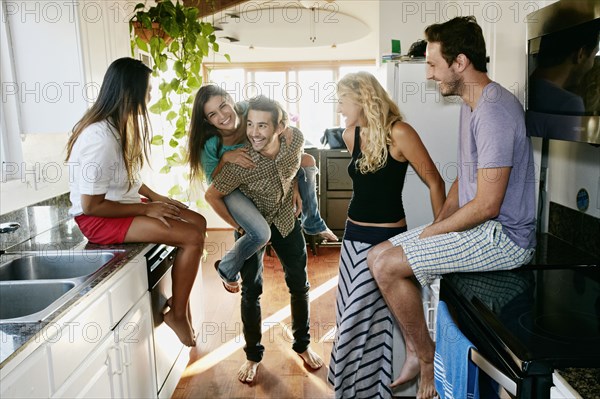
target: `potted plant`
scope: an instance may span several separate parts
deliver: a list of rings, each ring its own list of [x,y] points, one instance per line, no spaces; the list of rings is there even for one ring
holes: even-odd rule
[[[152,60],[153,75],[162,79],[159,86],[161,97],[149,107],[150,113],[165,114],[165,119],[175,128],[169,138],[162,135],[155,135],[152,141],[153,145],[163,145],[168,139],[168,145],[176,151],[166,158],[166,164],[159,173],[169,173],[172,167],[183,165],[185,161],[184,146],[187,142],[188,129],[195,93],[202,83],[202,59],[208,55],[210,50],[218,52],[219,48],[214,33],[214,27],[208,22],[200,21],[198,8],[185,6],[178,0],[174,3],[170,0],[158,0],[149,7],[144,3],[137,4],[130,22],[132,54],[138,49],[149,54]],[[168,194],[178,196],[183,192],[182,188],[178,185],[172,187]]]

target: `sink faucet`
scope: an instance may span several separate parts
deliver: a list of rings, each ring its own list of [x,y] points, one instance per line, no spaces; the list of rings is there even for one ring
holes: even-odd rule
[[[20,224],[16,222],[7,222],[9,223],[4,223],[0,224],[0,233],[4,234],[5,233],[11,233],[15,231],[19,228],[20,228]]]

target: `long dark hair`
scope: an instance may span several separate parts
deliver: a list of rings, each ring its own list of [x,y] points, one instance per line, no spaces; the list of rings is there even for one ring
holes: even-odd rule
[[[70,156],[75,143],[85,128],[95,123],[106,120],[117,130],[120,139],[121,150],[127,172],[130,188],[136,173],[142,168],[145,159],[147,162],[150,149],[150,136],[146,101],[151,69],[138,60],[126,57],[115,60],[109,67],[104,77],[97,100],[92,107],[88,110],[74,127],[67,144],[67,161]]]
[[[213,137],[217,137],[218,142],[217,151],[222,147],[222,139],[218,129],[211,124],[206,117],[204,110],[205,104],[212,98],[216,96],[223,97],[224,100],[231,103],[238,116],[242,117],[242,112],[235,104],[232,97],[227,91],[215,84],[208,84],[200,88],[197,93],[194,101],[189,133],[188,152],[188,159],[190,163],[191,180],[203,178],[204,173],[201,162],[202,156],[202,152],[207,141]]]

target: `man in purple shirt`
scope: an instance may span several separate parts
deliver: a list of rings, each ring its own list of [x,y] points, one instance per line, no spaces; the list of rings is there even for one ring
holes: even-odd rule
[[[430,337],[425,323],[419,287],[415,283],[415,278],[423,286],[445,273],[512,269],[529,262],[533,255],[535,244],[535,220],[534,167],[530,139],[526,136],[523,109],[516,97],[487,76],[485,43],[482,31],[474,17],[458,17],[441,24],[430,25],[425,32],[427,39],[427,78],[436,81],[442,96],[460,96],[463,101],[460,118],[458,159],[459,173],[450,189],[443,207],[432,224],[411,230],[378,245],[370,251],[367,261],[381,292],[403,331],[407,345],[407,357],[399,377],[392,385],[402,384],[420,375],[418,398],[432,398],[435,394],[433,363],[435,346]]]

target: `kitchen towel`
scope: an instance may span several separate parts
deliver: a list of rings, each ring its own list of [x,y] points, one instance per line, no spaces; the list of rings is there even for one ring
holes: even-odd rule
[[[434,362],[434,374],[436,391],[441,399],[479,399],[478,368],[470,359],[470,349],[475,347],[460,331],[453,320],[444,301],[440,301],[438,305],[436,328],[436,346]]]

